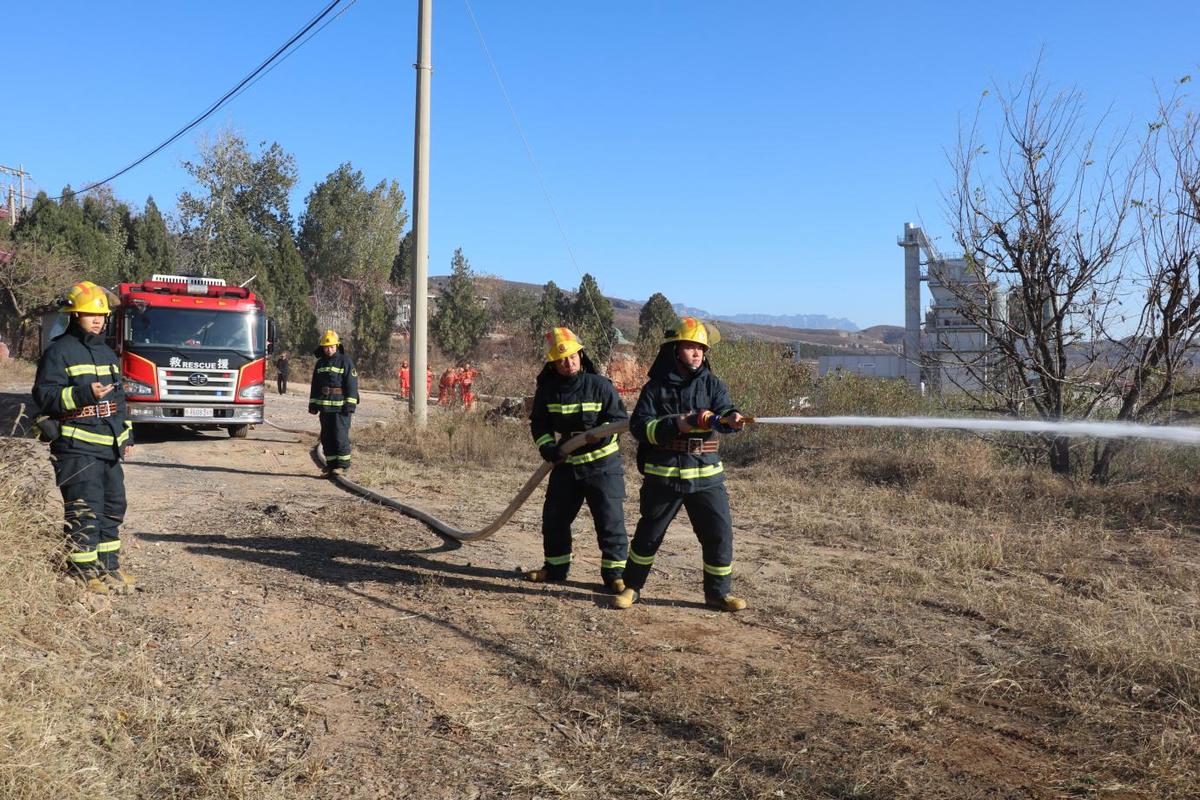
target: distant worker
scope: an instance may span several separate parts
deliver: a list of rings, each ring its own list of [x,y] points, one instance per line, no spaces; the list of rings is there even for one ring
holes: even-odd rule
[[[129,593],[135,583],[132,575],[119,567],[120,528],[127,506],[121,461],[132,451],[132,427],[127,417],[118,357],[105,342],[103,331],[110,308],[105,290],[90,281],[81,281],[69,289],[60,309],[72,316],[67,331],[54,339],[39,360],[32,396],[39,410],[40,437],[50,441],[51,461],[64,504],[68,570],[88,591],[96,594]]]
[[[542,514],[544,566],[524,573],[527,580],[535,582],[561,582],[567,579],[573,555],[571,526],[586,499],[594,522],[601,555],[601,578],[607,590],[615,594],[625,589],[623,579],[628,548],[623,508],[625,493],[623,468],[616,434],[592,442],[566,456],[560,451],[559,443],[577,434],[605,424],[629,419],[612,382],[600,375],[573,332],[562,326],[547,333],[546,363],[538,377],[530,421],[532,437],[543,459],[555,465],[551,472]]]
[[[334,475],[343,473],[351,467],[351,446],[349,434],[352,416],[359,402],[357,372],[350,357],[346,354],[337,333],[332,330],[325,330],[314,353],[317,357],[310,390],[309,414],[319,414],[321,431],[320,438],[326,465],[326,474]]]
[[[287,384],[290,372],[290,357],[288,352],[285,351],[281,353],[276,362],[277,374],[277,389],[279,394],[283,395],[287,393]]]
[[[433,374],[431,368],[427,367],[426,372],[426,400],[428,400],[432,395]]]
[[[459,384],[463,406],[468,411],[472,409],[475,399],[472,389],[473,383],[478,374],[478,370],[472,368],[471,363],[465,363],[461,369],[459,375]]]
[[[408,399],[410,395],[410,370],[407,360],[402,362],[398,372],[398,376],[400,387],[400,395],[402,399]]]
[[[626,589],[612,600],[615,608],[626,609],[637,601],[668,527],[682,506],[686,511],[702,548],[705,604],[723,611],[738,611],[746,607],[745,601],[731,594],[733,530],[716,435],[743,429],[745,421],[730,399],[726,384],[712,372],[706,356],[710,343],[708,328],[695,318],[685,317],[667,332],[631,417],[630,431],[639,442],[637,464],[644,478],[640,494],[640,518],[629,550],[629,567],[625,572]]]
[[[445,406],[451,405],[454,395],[454,387],[456,380],[456,371],[454,367],[448,367],[442,374],[439,379],[438,405]]]

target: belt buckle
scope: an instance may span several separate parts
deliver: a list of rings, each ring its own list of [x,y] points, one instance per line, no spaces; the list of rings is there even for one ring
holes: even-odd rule
[[[687,454],[692,455],[703,455],[703,445],[705,440],[703,438],[695,437],[689,437],[687,440]]]

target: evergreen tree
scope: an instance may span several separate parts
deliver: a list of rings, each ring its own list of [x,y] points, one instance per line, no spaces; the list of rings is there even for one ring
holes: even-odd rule
[[[570,302],[564,293],[552,280],[544,285],[542,293],[529,318],[529,333],[533,351],[544,354],[544,337],[552,328],[567,325],[569,321]]]
[[[378,374],[387,371],[390,338],[392,330],[392,316],[381,285],[377,282],[368,285],[358,296],[354,311],[351,355],[360,371]]]
[[[144,280],[156,273],[172,274],[174,270],[173,264],[171,240],[164,220],[152,196],[147,198],[143,213],[133,220],[129,248],[131,252],[130,274],[126,276],[128,280]]]
[[[274,252],[274,257],[267,263],[267,272],[261,285],[261,292],[269,314],[278,321],[280,345],[287,350],[306,352],[315,348],[318,336],[317,321],[309,299],[310,289],[304,270],[303,262],[292,238],[288,236],[281,239]]]
[[[311,276],[321,280],[340,278],[371,281],[386,280],[391,276],[400,247],[402,232],[408,216],[404,208],[405,195],[394,180],[389,184],[382,181],[370,190],[365,189],[363,173],[344,163],[312,189],[306,200],[307,208],[301,220],[299,248]]]
[[[592,275],[584,273],[572,309],[572,316],[575,331],[595,362],[600,363],[606,362],[615,343],[614,314],[610,301],[603,296],[596,281]]]
[[[446,288],[438,300],[437,309],[431,321],[431,331],[434,342],[445,352],[461,361],[478,343],[487,331],[488,314],[487,309],[476,291],[474,279],[469,263],[460,248],[455,251],[452,261],[452,273]]]
[[[413,232],[409,230],[403,237],[400,242],[397,253],[393,260],[390,275],[390,281],[397,291],[404,293],[410,292],[415,245]]]
[[[654,293],[642,307],[639,316],[637,343],[639,354],[645,357],[653,354],[662,342],[664,331],[675,323],[677,316],[668,298],[663,293]]]

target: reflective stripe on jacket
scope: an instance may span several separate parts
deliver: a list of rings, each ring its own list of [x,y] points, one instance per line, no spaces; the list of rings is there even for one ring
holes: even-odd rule
[[[341,344],[333,356],[325,356],[318,347],[318,359],[315,365],[310,390],[309,408],[322,412],[335,413],[345,411],[352,414],[359,401],[357,372],[350,357],[346,355]]]
[[[553,371],[553,365],[547,365],[539,377],[530,419],[531,434],[536,447],[562,440],[601,425],[628,419],[628,415],[610,379],[593,372],[583,371],[570,378],[564,378]],[[571,468],[576,478],[622,471],[618,438],[615,434],[592,445],[586,445],[566,457],[565,466]]]
[[[681,493],[699,491],[724,481],[724,467],[717,452],[703,453],[664,449],[664,445],[679,439],[708,440],[717,435],[710,431],[693,431],[682,434],[678,428],[678,417],[704,408],[722,416],[736,411],[724,382],[709,370],[707,359],[694,375],[684,376],[675,367],[674,346],[663,346],[650,372],[650,380],[643,388],[631,416],[630,431],[639,443],[637,457],[638,469],[647,479],[665,483]]]
[[[32,392],[34,401],[41,413],[58,418],[69,416],[61,425],[59,438],[50,444],[52,453],[89,455],[115,460],[125,446],[133,443],[132,426],[128,420],[118,357],[101,336],[85,333],[73,319],[66,332],[54,339],[40,358]],[[77,412],[98,402],[91,389],[93,381],[114,387],[102,400],[116,405],[116,412],[107,416],[77,416]]]

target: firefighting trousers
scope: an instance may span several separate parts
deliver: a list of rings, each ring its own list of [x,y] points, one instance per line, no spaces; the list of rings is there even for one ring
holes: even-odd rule
[[[551,580],[561,580],[567,576],[572,558],[572,524],[586,500],[594,522],[601,556],[601,578],[606,583],[621,577],[626,565],[628,542],[624,519],[623,500],[625,495],[623,475],[619,472],[592,476],[584,480],[575,479],[570,465],[560,465],[551,472],[542,517],[542,526],[545,567]]]
[[[127,508],[122,465],[118,459],[108,460],[87,455],[59,454],[53,457],[55,476],[64,502],[67,561],[70,567],[82,571],[118,569],[120,544],[119,529]]]
[[[319,416],[321,428],[320,438],[324,457],[328,468],[339,467],[347,470],[351,464],[351,447],[349,434],[351,422],[351,415],[339,412],[321,412]]]
[[[282,395],[287,393],[287,383],[288,379],[287,375],[281,373],[277,377],[277,386],[278,394]]]
[[[640,493],[640,516],[630,548],[628,565],[624,577],[627,586],[641,591],[668,528],[682,506],[686,510],[693,529],[701,545],[703,561],[703,586],[706,596],[726,596],[731,592],[733,533],[728,498],[724,483],[693,493],[680,493],[657,481],[648,479],[643,482]]]

